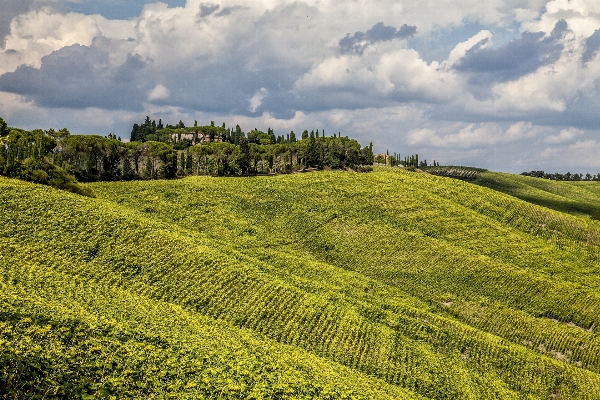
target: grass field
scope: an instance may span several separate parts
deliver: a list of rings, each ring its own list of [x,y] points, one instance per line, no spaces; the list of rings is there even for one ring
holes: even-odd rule
[[[377,168],[373,173],[324,172],[247,178],[192,177],[174,181],[147,181],[88,184],[98,198],[92,199],[14,180],[0,178],[0,388],[0,395],[9,398],[123,398],[255,398],[597,399],[600,389],[600,222],[567,206],[551,207],[541,202],[553,192],[505,174],[481,173],[498,188],[517,187],[509,195],[463,181],[395,169]],[[558,195],[593,209],[598,186],[567,183]]]

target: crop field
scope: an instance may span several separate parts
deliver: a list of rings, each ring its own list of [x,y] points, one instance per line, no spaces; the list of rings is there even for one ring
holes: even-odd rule
[[[525,176],[499,173],[483,172],[478,175],[475,183],[487,187],[506,193],[532,203],[563,212],[583,217],[588,216],[596,220],[600,220],[600,186],[597,181],[556,181]]]
[[[302,174],[231,178],[193,177],[172,181],[140,181],[85,184],[97,197],[88,198],[38,185],[0,178],[0,398],[262,398],[517,399],[600,399],[600,222],[585,213],[572,213],[460,180],[389,168],[377,168],[369,174],[325,171]],[[598,181],[588,186],[564,186],[572,200],[593,207],[594,192],[599,197]],[[511,179],[508,175],[483,172],[476,179]]]

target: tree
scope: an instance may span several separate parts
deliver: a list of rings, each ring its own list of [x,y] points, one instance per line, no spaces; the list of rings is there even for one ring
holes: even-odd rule
[[[0,116],[0,137],[3,137],[8,136],[9,132],[10,134],[10,129],[9,129],[7,124]]]
[[[134,123],[131,133],[130,140],[131,142],[138,141],[139,141],[139,136],[138,138],[139,132],[139,125],[136,123]]]
[[[248,139],[242,136],[239,141],[239,146],[241,154],[241,158],[239,164],[240,168],[247,173],[249,165],[250,157],[250,150],[249,143]]]

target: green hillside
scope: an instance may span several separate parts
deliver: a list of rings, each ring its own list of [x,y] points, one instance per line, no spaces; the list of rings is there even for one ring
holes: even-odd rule
[[[600,221],[600,186],[597,181],[557,181],[518,175],[490,172],[484,172],[479,174],[475,182],[479,185],[495,189],[532,203],[556,210],[580,216],[587,216]]]
[[[87,184],[97,198],[87,198],[43,186],[0,178],[0,394],[7,398],[125,398],[251,398],[595,399],[600,397],[600,221],[558,212],[468,182],[381,167],[372,173],[326,172],[243,178],[191,177],[173,181],[142,181]]]

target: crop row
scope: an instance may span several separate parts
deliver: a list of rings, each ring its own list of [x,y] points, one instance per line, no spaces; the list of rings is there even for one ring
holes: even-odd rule
[[[301,180],[295,180],[299,191],[305,191],[305,201],[298,201],[289,184],[279,183],[298,177],[283,177],[260,184],[235,181],[235,191],[219,182],[221,190],[216,194],[209,189],[213,181],[201,180],[185,182],[182,186],[191,195],[216,196],[235,212],[230,215],[241,215],[256,222],[254,229],[264,235],[270,224],[278,227],[270,231],[288,236],[320,258],[404,289],[414,295],[439,304],[446,294],[495,302],[526,311],[542,321],[552,318],[586,328],[597,326],[598,304],[597,293],[576,284],[597,282],[593,275],[578,273],[578,269],[588,265],[593,268],[595,263],[586,258],[595,248],[572,239],[578,237],[563,234],[562,246],[531,238],[526,222],[534,221],[540,209],[523,202],[500,195],[489,196],[489,191],[460,183],[416,174],[402,173],[386,173],[372,177],[332,174],[333,180],[303,176]],[[441,198],[435,193],[425,202],[425,194],[451,188],[463,184],[461,196]],[[485,198],[500,211],[510,214],[480,213],[482,206],[471,199]],[[454,210],[444,205],[450,201],[463,207],[455,209],[447,230],[440,229],[444,222],[434,225],[436,219],[444,218]],[[453,241],[452,230],[464,227],[450,224],[463,217],[461,224],[471,223],[473,231],[466,229]],[[587,226],[583,222],[550,212],[559,222],[564,220],[579,228]],[[251,193],[261,193],[257,198],[239,207],[234,201]],[[499,332],[506,336],[511,330],[512,320],[507,318]],[[570,345],[554,350],[564,353],[577,351]],[[538,245],[537,253],[518,253],[527,250],[526,246]],[[261,237],[258,243],[275,240],[273,236]],[[481,226],[487,227],[491,222],[497,224],[487,231],[481,231]],[[596,369],[598,360],[590,360],[590,368]],[[395,189],[377,193],[379,186]],[[161,185],[155,185],[153,193],[160,193]],[[203,227],[210,233],[211,225],[208,221]],[[564,275],[574,282],[575,286],[563,280]],[[295,204],[293,211],[285,213],[291,204]],[[368,223],[356,220],[361,214]],[[363,181],[371,183],[369,187],[360,186]],[[481,241],[482,233],[491,236]],[[249,253],[240,243],[239,250]],[[185,195],[176,197],[185,203]],[[289,216],[278,221],[279,214]],[[481,258],[480,253],[487,254],[489,258]],[[201,193],[193,188],[205,188]],[[373,224],[374,219],[384,224]],[[515,226],[525,228],[515,231]],[[536,330],[530,335],[536,338]],[[554,273],[562,279],[553,278]]]
[[[0,394],[11,398],[84,397],[88,395],[99,398],[117,397],[236,398],[404,398],[418,398],[414,394],[324,360],[297,349],[254,337],[249,333],[189,312],[177,306],[141,297],[114,287],[107,287],[30,264],[2,266],[0,301],[2,307],[0,326]]]
[[[446,353],[441,348],[456,349],[458,343],[453,337],[441,346],[433,339],[426,341],[404,333],[421,331],[422,317],[417,318],[395,313],[386,319],[394,321],[401,317],[403,330],[396,325],[373,322],[362,316],[353,304],[345,304],[334,299],[304,292],[285,282],[266,273],[268,267],[216,241],[210,247],[201,240],[190,239],[174,230],[170,232],[159,224],[111,209],[104,209],[100,201],[96,202],[97,209],[90,207],[65,195],[61,202],[36,202],[34,197],[27,208],[17,206],[5,214],[6,226],[22,227],[4,241],[7,265],[19,263],[24,254],[29,254],[30,260],[56,269],[67,275],[78,275],[87,282],[95,282],[108,287],[117,286],[150,298],[181,305],[196,312],[228,321],[284,343],[288,343],[359,370],[401,384],[427,396],[465,398],[478,395],[499,397],[521,387],[520,376],[529,376],[533,370],[543,369],[541,385],[530,390],[543,398],[556,388],[547,384],[562,375],[559,391],[566,396],[576,390],[594,393],[595,375],[534,354],[524,349],[512,350],[509,357],[498,358],[504,344],[490,343],[487,337],[479,339],[482,354],[469,360],[464,359],[461,352],[453,350]],[[516,368],[514,374],[500,374],[508,368]],[[488,367],[495,364],[495,375],[489,375]],[[498,393],[491,393],[489,388],[503,388]],[[513,367],[510,358],[521,360]],[[474,378],[469,387],[461,384]],[[67,215],[71,223],[60,221]],[[467,330],[465,336],[472,336],[472,330]],[[61,208],[69,204],[68,212]]]

